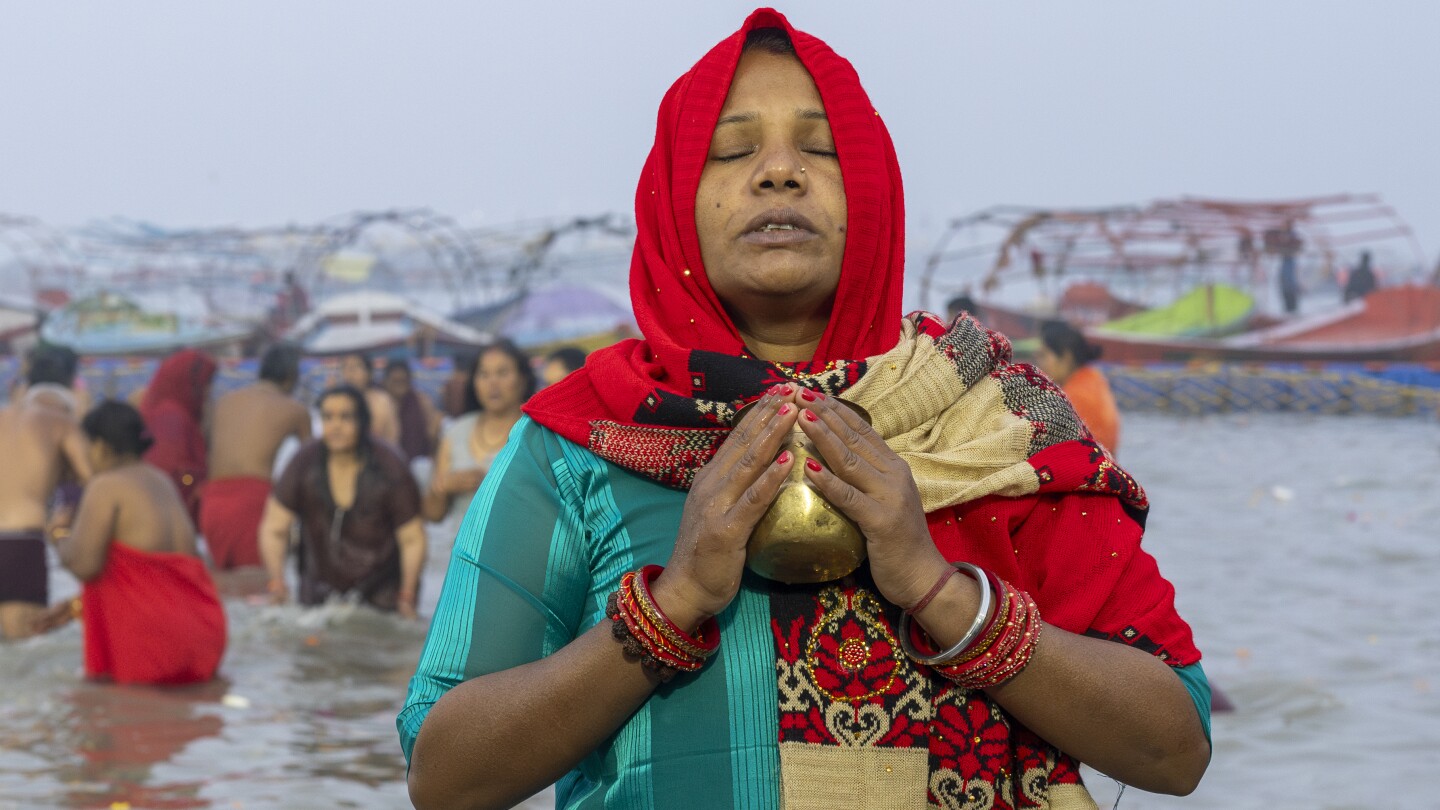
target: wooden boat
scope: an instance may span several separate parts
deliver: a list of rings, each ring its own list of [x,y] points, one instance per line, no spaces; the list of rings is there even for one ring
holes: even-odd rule
[[[1033,336],[1039,321],[1049,316],[1071,320],[1105,349],[1105,360],[1137,362],[1213,359],[1257,362],[1407,360],[1438,360],[1436,326],[1440,286],[1412,285],[1393,292],[1382,289],[1362,302],[1340,306],[1339,281],[1346,260],[1363,249],[1384,256],[1390,268],[1418,268],[1426,264],[1409,227],[1375,195],[1338,195],[1330,197],[1253,203],[1187,198],[1132,207],[1060,210],[996,207],[956,222],[927,263],[921,286],[925,293],[936,284],[947,264],[989,261],[978,286],[984,293],[977,308],[981,321],[1018,341]],[[1335,307],[1322,313],[1282,316],[1266,312],[1264,304],[1285,266],[1315,287],[1335,290]],[[1067,312],[1064,299],[1083,285],[1103,287],[1104,293],[1086,292],[1091,299],[1133,302],[1147,297],[1130,294],[1137,291],[1169,293],[1171,300],[1145,310],[1103,320],[1072,305]],[[1001,303],[1001,281],[1026,283],[1057,304],[1021,309]],[[979,228],[1000,229],[1000,239],[956,249],[951,245]],[[1029,278],[1017,278],[1016,266],[1029,264]],[[1123,299],[1112,291],[1128,290]]]
[[[104,355],[164,355],[183,348],[197,348],[220,354],[239,353],[241,348],[255,333],[255,325],[226,319],[184,316],[177,313],[146,310],[130,298],[108,291],[80,298],[49,314],[41,327],[41,337],[46,342],[67,347],[83,356]]]
[[[1167,340],[1148,335],[1125,335],[1104,330],[1086,330],[1087,337],[1104,348],[1104,360],[1116,362],[1179,362],[1201,360],[1244,362],[1440,362],[1440,288],[1420,284],[1378,289],[1362,300],[1331,312],[1288,321],[1262,329],[1218,339],[1178,338]]]
[[[287,338],[299,344],[307,355],[338,355],[353,352],[370,352],[385,353],[402,350],[407,354],[421,357],[436,354],[451,354],[484,344],[490,339],[489,334],[432,312],[401,296],[377,291],[362,291],[339,295],[326,300],[299,320],[288,332]]]

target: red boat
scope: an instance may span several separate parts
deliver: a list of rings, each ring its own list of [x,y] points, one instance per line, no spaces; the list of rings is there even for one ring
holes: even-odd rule
[[[1375,254],[1392,277],[1414,277],[1425,261],[1409,227],[1375,195],[1340,195],[1292,201],[1240,202],[1187,198],[1134,207],[1059,210],[997,207],[954,222],[930,258],[921,277],[922,296],[941,285],[975,295],[979,320],[1018,341],[1035,336],[1042,321],[1058,317],[1076,324],[1105,349],[1105,360],[1124,362],[1219,360],[1258,362],[1331,361],[1440,361],[1440,289],[1436,280],[1380,288],[1363,299],[1340,306],[1346,263],[1362,251]],[[1138,329],[1131,315],[1146,309],[1137,300],[1165,295],[1173,303],[1216,283],[1250,291],[1256,303],[1241,321],[1210,324],[1164,322],[1166,307],[1157,307]],[[1283,314],[1265,309],[1285,272],[1290,274],[1291,290],[1308,286],[1306,309],[1314,310],[1314,298],[1334,293],[1334,309],[1311,314]],[[1003,285],[1025,287],[1038,303],[1022,308],[1000,293]]]

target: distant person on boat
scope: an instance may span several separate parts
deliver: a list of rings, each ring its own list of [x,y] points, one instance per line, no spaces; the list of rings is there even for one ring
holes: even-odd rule
[[[45,535],[52,500],[67,479],[84,483],[92,473],[85,442],[78,420],[71,386],[77,366],[73,351],[44,345],[30,355],[26,376],[13,399],[0,412],[0,450],[7,462],[0,466],[0,639],[18,639],[33,634],[35,622],[45,613],[49,600]],[[68,516],[62,516],[55,527],[68,523]]]
[[[1280,256],[1278,283],[1284,309],[1287,314],[1293,314],[1298,310],[1301,288],[1299,283],[1297,261],[1303,247],[1303,241],[1295,229],[1293,221],[1286,221],[1283,228],[1270,230],[1265,233],[1265,246],[1267,251]]]
[[[370,430],[367,398],[353,386],[341,385],[326,390],[318,400],[323,436],[302,448],[287,465],[267,503],[261,530],[261,554],[269,575],[269,591],[274,602],[281,605],[291,598],[284,574],[292,527],[299,526],[299,541],[295,551],[298,573],[298,601],[304,605],[320,605],[332,596],[353,595],[370,606],[414,619],[420,575],[426,554],[426,538],[420,514],[420,494],[406,462],[392,446],[374,440]]]
[[[269,347],[261,358],[257,381],[219,397],[212,417],[209,463],[210,478],[202,495],[198,524],[214,566],[220,570],[262,565],[258,543],[259,524],[271,489],[277,454],[286,439],[293,436],[302,443],[311,439],[311,416],[306,406],[292,396],[299,379],[300,350],[292,344],[279,344]]]
[[[498,454],[505,445],[511,430],[521,417],[521,408],[536,391],[537,379],[527,355],[512,343],[501,340],[481,350],[470,367],[464,415],[452,423],[446,430],[437,452],[434,470],[425,498],[424,513],[427,520],[440,523],[449,514],[454,503],[468,504]]]
[[[950,299],[946,304],[946,312],[947,322],[952,322],[962,313],[970,313],[977,321],[981,320],[980,306],[967,294],[960,294]]]
[[[308,295],[303,287],[299,283],[293,271],[287,271],[283,276],[281,289],[277,293],[270,315],[271,332],[276,335],[282,335],[304,316],[310,309]]]
[[[140,408],[153,443],[143,457],[145,461],[159,468],[172,478],[193,522],[198,522],[200,495],[208,474],[207,444],[204,431],[205,411],[217,365],[214,359],[199,350],[187,349],[172,354],[162,361],[146,389]]]
[[[61,563],[84,584],[80,601],[53,609],[42,627],[50,629],[77,615],[83,620],[86,677],[126,684],[183,684],[210,680],[215,674],[226,646],[226,618],[214,584],[197,551],[195,530],[186,507],[166,473],[141,459],[151,445],[150,432],[138,411],[126,403],[107,400],[86,415],[82,424],[89,441],[89,461],[96,474],[86,487],[71,532],[56,541]]]
[[[401,358],[394,358],[387,363],[382,377],[384,389],[389,393],[396,408],[399,427],[399,446],[409,461],[432,456],[441,425],[442,415],[427,395],[414,386],[412,370],[408,361]]]
[[[547,355],[541,370],[541,376],[544,386],[549,386],[559,382],[571,373],[583,367],[586,357],[585,351],[575,346],[566,346],[553,350]]]
[[[1362,253],[1358,264],[1348,275],[1343,292],[1343,299],[1345,303],[1364,298],[1376,289],[1378,285],[1377,278],[1371,264],[1371,253],[1367,250]]]
[[[1101,348],[1090,343],[1076,327],[1064,321],[1052,320],[1042,324],[1040,332],[1041,344],[1037,352],[1037,365],[1060,386],[1073,406],[1096,440],[1113,454],[1118,454],[1120,435],[1120,418],[1111,389],[1103,373],[1091,364],[1102,354]]]
[[[342,382],[363,392],[371,414],[371,432],[374,437],[398,448],[400,440],[400,426],[396,407],[393,399],[385,389],[374,382],[374,365],[370,356],[362,352],[352,352],[341,357],[340,376]]]

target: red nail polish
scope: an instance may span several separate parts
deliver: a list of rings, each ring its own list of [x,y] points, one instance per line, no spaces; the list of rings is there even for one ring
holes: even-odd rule
[[[801,389],[801,398],[807,401],[817,401],[817,393],[809,389]]]
[[[806,459],[806,466],[813,472],[819,472],[822,470],[822,466],[817,461],[812,458]]]
[[[782,416],[787,415],[792,410],[792,406],[788,403],[782,405],[777,414]]]
[[[786,396],[788,396],[792,394],[794,390],[791,385],[787,384],[781,387],[780,393]]]
[[[775,463],[781,466],[788,464],[791,459],[791,451],[785,450],[778,456]]]
[[[804,411],[804,417],[807,421],[814,422],[818,421],[819,417],[812,411],[808,409]]]
[[[768,394],[773,396],[779,393],[781,389],[780,385],[776,384],[770,387],[766,392]]]

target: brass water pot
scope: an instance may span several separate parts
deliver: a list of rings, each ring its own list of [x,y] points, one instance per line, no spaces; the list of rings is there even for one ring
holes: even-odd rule
[[[786,583],[815,583],[836,580],[854,571],[866,557],[864,538],[856,525],[812,487],[805,474],[805,461],[812,457],[825,462],[797,422],[786,447],[795,457],[791,470],[772,504],[753,530],[747,546],[747,563],[751,570],[767,578]],[[863,407],[836,398],[868,422],[870,417]],[[747,405],[736,414],[734,424],[738,423],[751,406]]]

